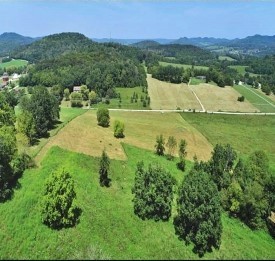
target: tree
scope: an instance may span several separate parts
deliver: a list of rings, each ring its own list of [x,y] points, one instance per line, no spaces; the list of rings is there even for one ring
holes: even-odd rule
[[[171,175],[171,174],[159,166],[155,166],[149,165],[148,169],[145,171],[143,162],[139,162],[137,165],[137,169],[135,179],[134,187],[132,188],[132,192],[134,195],[133,204],[134,202],[134,211],[137,216],[144,220],[145,219],[163,220],[165,221],[169,219],[171,215],[172,204],[173,200],[173,187],[175,184],[175,179]]]
[[[110,120],[109,111],[107,108],[99,108],[97,111],[97,117],[98,125],[104,127],[108,127],[109,125]]]
[[[181,139],[179,145],[179,152],[178,152],[180,160],[177,164],[178,169],[182,170],[183,172],[185,169],[185,158],[187,154],[186,148],[187,144],[187,142],[183,139]]]
[[[174,159],[173,158],[174,152],[177,145],[177,144],[176,140],[174,136],[169,136],[166,145],[168,147],[168,151],[167,158],[170,160]]]
[[[52,173],[46,181],[41,206],[42,222],[51,228],[58,229],[74,226],[77,222],[79,218],[81,211],[75,204],[76,194],[74,188],[74,182],[72,178],[68,172],[64,170],[59,170]]]
[[[33,117],[31,113],[27,111],[23,111],[22,113],[18,115],[17,120],[17,129],[18,133],[21,133],[25,135],[28,139],[28,143],[31,145],[33,144],[36,132],[35,131],[35,123]]]
[[[65,101],[69,101],[70,99],[70,92],[68,88],[66,88],[65,87],[64,92]]]
[[[72,92],[70,96],[71,103],[71,107],[82,107],[83,105],[82,103],[83,99],[82,94],[77,92]]]
[[[162,156],[164,155],[165,147],[164,148],[165,140],[166,139],[164,139],[162,134],[156,137],[156,145],[155,143],[156,153],[157,155]]]
[[[177,215],[174,220],[175,231],[179,238],[185,240],[186,244],[193,242],[195,246],[193,250],[201,256],[203,256],[206,251],[211,251],[211,247],[220,248],[222,229],[220,199],[216,184],[211,179],[207,173],[200,171],[192,170],[186,177],[179,188],[177,204]]]
[[[42,137],[46,135],[49,129],[53,127],[54,124],[59,117],[59,103],[55,96],[48,92],[47,88],[43,87],[35,87],[32,95],[30,98],[24,97],[20,102],[20,106],[23,111],[27,111],[32,114],[35,123],[35,127],[36,137]]]
[[[14,129],[13,127],[9,126],[3,126],[0,130],[0,202],[6,200],[11,194],[11,184],[13,181],[13,171],[11,166],[11,162],[12,160],[15,156],[17,151],[15,134]]]
[[[231,173],[233,169],[235,158],[236,160],[236,153],[230,145],[228,144],[224,146],[220,144],[216,144],[212,153],[212,156],[209,162],[210,173],[213,180],[217,185],[219,191],[223,188],[227,188],[229,185],[231,181]]]
[[[81,92],[83,100],[86,101],[89,99],[89,90],[86,85],[81,85],[80,89],[81,87]]]
[[[110,166],[110,160],[105,150],[103,150],[102,155],[100,160],[99,173],[99,177],[100,185],[103,186],[109,187],[110,185],[111,180],[108,176],[108,174]]]
[[[114,137],[119,138],[123,138],[125,137],[124,132],[125,127],[123,122],[119,121],[120,120],[115,120],[114,125]]]
[[[89,94],[89,98],[90,104],[96,104],[97,102],[97,96],[95,92],[93,91],[92,90]]]

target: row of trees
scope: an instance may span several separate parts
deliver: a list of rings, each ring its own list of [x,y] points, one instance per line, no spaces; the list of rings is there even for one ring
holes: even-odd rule
[[[1,92],[0,95],[0,202],[4,201],[11,197],[13,190],[17,183],[18,178],[20,177],[25,169],[31,165],[31,158],[27,154],[18,152],[17,144],[16,139],[16,130],[15,125],[16,119],[14,109],[15,103],[14,105],[15,100],[11,98],[10,93],[5,92]]]
[[[165,139],[162,134],[156,137],[155,152],[155,153],[160,156],[164,156],[165,154],[165,152],[166,146],[168,151],[167,155],[166,155],[168,160],[172,160],[174,159],[175,151],[177,146],[177,142],[174,136],[169,136],[167,142],[168,143],[165,143]],[[186,148],[187,146],[187,142],[183,139],[181,139],[179,143],[178,149],[179,161],[177,164],[177,166],[180,170],[184,171],[185,169],[185,158],[187,154]]]
[[[222,229],[221,216],[220,200],[217,188],[215,184],[207,173],[200,171],[192,170],[186,177],[178,188],[177,203],[177,214],[174,218],[175,231],[179,238],[185,240],[187,244],[193,242],[195,246],[193,250],[201,256],[207,251],[210,251],[212,247],[219,248],[221,240]],[[134,207],[134,213],[143,220],[148,219],[167,221],[171,217],[176,181],[171,174],[158,165],[150,165],[146,170],[143,162],[138,162],[137,167],[134,184],[132,191],[134,195],[133,201]]]
[[[267,157],[263,151],[254,151],[246,161],[240,158],[236,163],[237,154],[229,144],[225,145],[217,144],[213,150],[211,159],[206,162],[198,161],[195,156],[195,163],[193,168],[185,178],[177,190],[173,188],[177,184],[171,174],[159,166],[149,165],[148,169],[145,169],[143,162],[138,163],[136,172],[135,181],[132,191],[134,195],[133,201],[135,214],[143,219],[167,220],[171,217],[174,192],[177,191],[177,213],[174,218],[174,223],[176,234],[188,244],[194,242],[194,251],[201,256],[207,251],[211,251],[211,247],[220,248],[222,230],[221,215],[222,208],[229,213],[232,217],[238,217],[250,227],[256,229],[266,227],[267,219],[271,212],[275,210],[275,178],[270,174]],[[274,226],[269,226],[270,232],[274,235]],[[160,150],[155,151],[161,156]]]

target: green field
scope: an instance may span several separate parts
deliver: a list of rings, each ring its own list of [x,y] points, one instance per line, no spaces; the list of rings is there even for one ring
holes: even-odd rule
[[[256,150],[261,150],[265,151],[269,158],[273,170],[275,171],[275,146],[273,146],[275,139],[274,132],[275,120],[275,116],[235,115],[220,115],[196,113],[197,114],[189,113],[182,113],[182,117],[193,126],[202,133],[213,146],[218,143],[226,144],[227,143],[231,144],[234,149],[239,153],[246,156]]]
[[[222,61],[224,60],[231,61],[237,61],[234,59],[229,56],[224,56],[220,55],[218,59]]]
[[[11,60],[11,61],[3,63],[0,63],[0,68],[6,68],[6,69],[10,67],[19,67],[24,66],[28,64],[28,61],[24,60]]]
[[[249,67],[247,66],[233,65],[232,66],[228,66],[231,68],[237,70],[238,73],[242,75],[244,75],[246,73],[245,68]],[[252,76],[258,76],[258,74],[252,73],[249,72],[249,75]]]
[[[205,80],[198,79],[194,77],[189,78],[191,79],[190,84],[191,85],[197,85],[201,83],[205,83]]]
[[[110,103],[106,104],[101,102],[97,104],[92,105],[91,107],[96,108],[103,107],[115,109],[150,109],[150,106],[143,107],[143,102],[140,101],[140,97],[143,96],[145,99],[146,94],[142,92],[142,87],[126,88],[121,87],[120,89],[119,87],[115,89],[117,93],[120,93],[121,97],[121,103],[119,103],[119,99],[117,98],[110,99]],[[138,95],[138,98],[136,103],[134,100],[132,104],[131,102],[131,96],[133,96],[134,92]],[[62,107],[70,107],[70,101],[62,101]],[[83,105],[87,104],[83,101]]]
[[[257,92],[252,88],[248,86],[233,85],[235,86],[233,88],[237,91],[242,95],[252,104],[262,112],[275,112],[275,102],[268,98],[268,96],[262,93]]]
[[[133,185],[136,163],[140,160],[144,160],[145,164],[157,161],[174,175],[177,180],[181,181],[184,175],[176,169],[175,162],[171,162],[148,151],[127,145],[123,145],[128,158],[127,162],[112,160],[110,174],[112,182],[111,188],[103,188],[99,186],[98,173],[98,167],[99,159],[82,154],[71,152],[54,147],[50,150],[39,168],[26,171],[20,181],[20,188],[15,191],[13,199],[0,205],[0,217],[1,231],[0,236],[1,244],[0,253],[1,259],[108,259],[199,259],[192,251],[193,245],[186,246],[183,242],[178,240],[173,227],[172,218],[167,222],[143,221],[133,214],[133,210],[131,189]],[[78,206],[83,210],[79,223],[76,227],[57,231],[50,229],[41,223],[40,208],[41,195],[45,180],[52,171],[61,167],[68,169],[75,181]],[[253,232],[237,220],[229,218],[224,213],[222,218],[223,226],[222,244],[220,250],[205,254],[204,259],[273,259],[275,255],[275,241],[264,231]]]
[[[166,66],[170,65],[176,67],[184,68],[185,69],[192,68],[192,65],[182,64],[170,63],[164,62],[160,62],[158,63],[162,66]],[[194,66],[195,69],[200,69],[207,70],[210,68],[206,66]]]

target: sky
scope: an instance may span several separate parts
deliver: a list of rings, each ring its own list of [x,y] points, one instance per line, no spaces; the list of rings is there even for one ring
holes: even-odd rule
[[[147,39],[154,39],[158,38],[175,39],[182,37],[212,37],[234,39],[256,34],[267,35],[275,35],[275,0],[215,0],[173,0],[138,0],[59,0],[0,0],[1,19],[0,24],[0,33],[7,32],[15,32],[27,36],[35,37],[64,32],[79,32],[91,38]]]

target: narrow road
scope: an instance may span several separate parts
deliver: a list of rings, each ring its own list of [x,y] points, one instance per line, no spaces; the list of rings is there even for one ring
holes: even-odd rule
[[[145,110],[139,109],[108,109],[109,111],[113,111],[130,112],[156,112],[165,113],[182,112],[186,112],[193,113],[193,111],[190,111],[186,109],[184,110],[178,110],[174,109],[168,110],[169,109],[161,110],[149,110],[143,109]],[[217,114],[236,115],[263,115],[261,116],[270,115],[274,115],[275,117],[275,113],[271,113],[251,112],[227,112],[209,111],[196,111],[196,112],[212,114]],[[88,108],[86,107],[82,109],[86,109],[97,110],[97,108]]]

